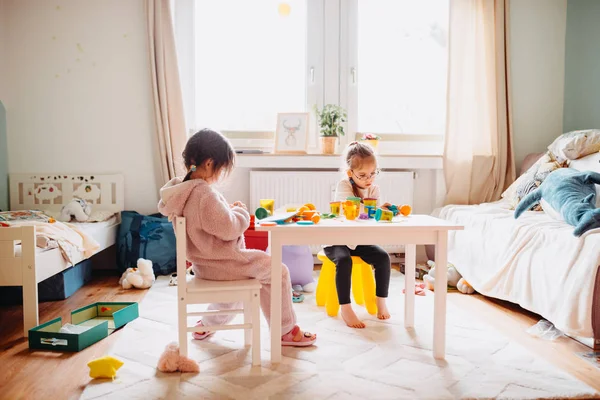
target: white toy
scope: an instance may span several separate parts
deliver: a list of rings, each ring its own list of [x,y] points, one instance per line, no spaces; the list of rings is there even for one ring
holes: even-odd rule
[[[91,207],[84,199],[75,198],[61,208],[61,213],[58,219],[64,222],[70,222],[74,216],[76,221],[81,222],[87,221],[91,213]]]
[[[471,294],[475,292],[474,288],[468,283],[456,269],[452,263],[448,263],[447,274],[448,285],[453,287],[457,287],[459,291],[465,294]],[[426,262],[431,268],[427,274],[423,278],[426,288],[433,291],[434,290],[435,274],[435,262],[430,260]]]
[[[123,274],[118,283],[125,289],[129,289],[133,287],[139,289],[145,289],[151,287],[155,280],[155,276],[153,270],[153,265],[152,261],[141,258],[137,260],[137,268],[128,268]]]

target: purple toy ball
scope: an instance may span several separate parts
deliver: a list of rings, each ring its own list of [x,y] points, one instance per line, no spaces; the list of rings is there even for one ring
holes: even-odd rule
[[[359,219],[364,220],[370,219],[369,218],[368,214],[362,213],[361,213],[359,217]]]

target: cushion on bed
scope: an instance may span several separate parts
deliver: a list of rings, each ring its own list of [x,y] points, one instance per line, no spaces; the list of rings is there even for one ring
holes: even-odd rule
[[[600,152],[597,152],[575,160],[570,161],[569,167],[575,169],[579,171],[592,171],[600,173]],[[596,185],[596,207],[600,209],[600,185]]]
[[[547,149],[560,161],[569,160],[575,160],[593,153],[600,151],[600,129],[588,129],[586,130],[570,131],[558,137]]]
[[[543,156],[538,159],[531,167],[506,189],[501,198],[507,199],[511,205],[511,209],[514,209],[525,196],[539,187],[546,177],[553,171],[566,166],[566,161],[560,162],[555,158],[551,152],[546,152]],[[531,209],[533,211],[542,211],[542,210],[539,204],[535,204]]]

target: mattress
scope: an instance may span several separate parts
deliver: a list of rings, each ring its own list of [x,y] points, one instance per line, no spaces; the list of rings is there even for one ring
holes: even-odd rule
[[[37,281],[40,282],[70,267],[61,254],[59,248],[45,249],[36,247],[36,263]],[[97,253],[115,244],[118,230],[119,222],[118,216],[116,215],[105,221],[90,223],[82,223],[76,222],[77,226],[95,239],[100,246]],[[16,255],[20,256],[22,246],[18,245],[14,247]]]
[[[599,305],[600,289],[596,283],[599,276],[600,254],[600,229],[593,230],[578,238],[573,236],[573,227],[564,222],[555,220],[542,212],[525,212],[519,219],[514,219],[514,213],[506,201],[470,206],[451,205],[438,210],[439,217],[465,225],[465,231],[453,231],[449,233],[448,252],[448,261],[453,263],[466,280],[481,294],[515,303],[544,317],[568,335],[587,338],[594,337],[594,326],[600,322],[599,310],[593,311],[594,302]]]

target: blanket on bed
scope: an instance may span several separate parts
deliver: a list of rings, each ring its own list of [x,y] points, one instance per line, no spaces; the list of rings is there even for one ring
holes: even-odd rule
[[[58,222],[43,222],[39,220],[23,220],[11,221],[9,226],[35,226],[36,232],[36,246],[44,249],[59,248],[63,257],[69,264],[74,265],[92,256],[99,248],[97,241],[74,224]]]
[[[600,264],[600,229],[590,230],[580,237],[573,237],[571,225],[552,218],[543,212],[525,212],[515,221],[509,202],[504,201],[470,206],[450,205],[436,211],[440,218],[465,225],[464,231],[450,231],[448,246],[448,261],[453,263],[466,280],[479,292],[485,295],[519,304],[524,308],[541,315],[567,334],[585,337],[593,337],[591,317],[596,275]]]

